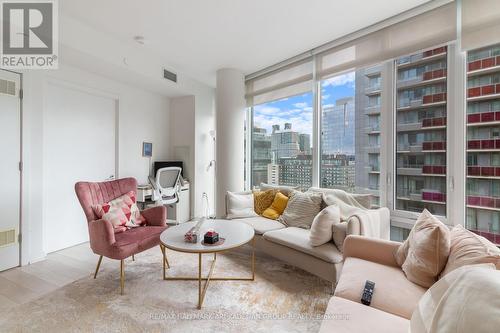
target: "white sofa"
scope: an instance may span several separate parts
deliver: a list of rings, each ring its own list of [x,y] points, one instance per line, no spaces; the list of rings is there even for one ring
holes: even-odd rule
[[[342,253],[332,241],[319,246],[312,246],[309,241],[309,230],[295,227],[288,227],[276,220],[272,220],[261,216],[236,219],[232,221],[240,221],[253,227],[256,233],[255,242],[256,249],[292,265],[309,272],[330,282],[333,290],[340,276],[343,264],[344,258]],[[348,219],[347,235],[361,235],[360,221],[354,216]],[[390,226],[390,214],[388,209],[384,207],[376,210],[380,215],[380,219],[383,224],[384,229],[389,230]],[[387,232],[387,238],[390,238]]]

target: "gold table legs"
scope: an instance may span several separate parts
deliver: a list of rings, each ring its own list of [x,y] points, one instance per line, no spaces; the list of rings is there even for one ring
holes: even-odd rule
[[[169,265],[167,260],[165,255],[166,251],[165,246],[161,246],[164,257],[163,264],[163,280],[182,281],[198,281],[198,304],[197,308],[201,309],[203,304],[207,289],[210,281],[255,281],[255,253],[254,240],[252,240],[252,246],[251,267],[252,273],[251,277],[213,277],[213,271],[214,271],[217,258],[217,252],[213,252],[213,258],[208,275],[205,277],[202,276],[202,253],[198,253],[198,277],[184,276],[166,276],[166,269],[165,264]],[[202,281],[206,281],[205,282],[202,288]]]

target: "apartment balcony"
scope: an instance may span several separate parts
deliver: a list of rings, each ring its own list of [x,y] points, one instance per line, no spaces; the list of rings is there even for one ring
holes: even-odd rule
[[[422,79],[424,82],[427,81],[433,81],[442,79],[446,78],[447,72],[447,70],[445,69],[439,69],[431,71],[430,71],[423,73]]]
[[[412,189],[413,190],[407,189],[398,189],[397,192],[397,199],[402,200],[422,201],[422,193],[420,190],[416,190]]]
[[[469,114],[467,116],[467,122],[468,126],[479,126],[483,124],[489,125],[489,124],[497,122],[500,122],[500,111],[492,111],[490,112],[485,112]]]
[[[474,100],[487,99],[491,98],[500,97],[500,83],[496,83],[498,84],[493,84],[485,85],[477,87],[468,88],[467,93],[468,100]]]
[[[424,201],[440,203],[445,203],[446,201],[446,194],[444,193],[432,190],[427,190],[423,189],[422,192],[422,200]]]
[[[397,68],[403,68],[415,66],[424,63],[436,60],[436,59],[445,58],[447,50],[446,46],[441,47],[421,53],[413,55],[409,57],[405,57],[399,60],[397,64]]]
[[[366,147],[366,153],[369,154],[379,154],[380,152],[380,145],[371,145]]]
[[[421,176],[422,174],[422,169],[423,165],[398,165],[397,168],[397,175],[412,176]]]
[[[422,151],[426,151],[430,152],[435,151],[445,151],[446,149],[446,142],[444,141],[427,141],[422,143]]]
[[[427,58],[432,57],[438,55],[442,55],[446,53],[447,51],[447,47],[445,46],[444,46],[431,50],[425,51],[423,54],[423,58]]]
[[[487,231],[472,229],[468,229],[468,230],[481,236],[487,239],[498,246],[500,245],[500,234]]]
[[[422,173],[425,175],[446,175],[446,166],[442,165],[423,165],[422,169]]]
[[[445,117],[438,117],[436,118],[427,118],[422,120],[422,128],[430,128],[439,127],[437,128],[445,127],[447,123],[447,118]]]
[[[500,139],[478,139],[476,140],[468,140],[467,145],[467,149],[472,151],[476,150],[480,151],[485,150],[496,150],[500,149]]]
[[[500,66],[500,56],[494,56],[492,57],[486,58],[478,60],[468,63],[468,72],[478,72],[483,73],[483,72],[498,66]]]
[[[420,122],[409,122],[407,123],[398,123],[397,126],[397,132],[418,131],[422,129],[422,123]]]
[[[365,128],[366,133],[369,135],[381,134],[380,133],[380,124],[374,124]]]
[[[397,145],[397,152],[400,153],[418,153],[422,152],[422,148],[423,148],[422,144],[414,143],[416,144],[403,144]]]
[[[366,68],[364,73],[366,77],[379,76],[381,73],[381,67],[379,66],[373,66],[375,67]]]
[[[500,167],[490,166],[468,166],[467,169],[467,175],[472,178],[476,177],[480,178],[481,177],[488,177],[486,178],[495,177],[499,177],[500,179]]]
[[[376,85],[366,87],[365,90],[365,95],[376,95],[381,93],[381,88],[380,84],[376,84]]]
[[[365,114],[368,115],[375,115],[380,114],[380,105],[375,105],[373,106],[369,106],[365,108]]]
[[[467,198],[467,206],[470,207],[475,208],[473,207],[489,209],[500,210],[500,198],[493,197],[489,196],[484,196],[468,195]]]
[[[398,90],[427,85],[434,83],[446,81],[447,69],[438,69],[436,70],[426,72],[421,75],[407,79],[402,80],[398,80],[397,84]]]
[[[397,107],[397,111],[405,111],[424,108],[433,106],[442,105],[446,103],[447,93],[435,93],[437,94],[425,95],[420,99],[416,99],[412,100],[407,103],[403,104],[399,103]]]
[[[443,102],[445,102],[447,97],[447,93],[438,93],[434,94],[428,95],[423,96],[422,101],[422,105],[433,104]]]

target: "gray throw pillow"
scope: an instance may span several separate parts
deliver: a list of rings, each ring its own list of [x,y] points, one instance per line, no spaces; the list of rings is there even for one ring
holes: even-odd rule
[[[310,229],[312,223],[314,218],[321,211],[322,195],[319,193],[304,193],[297,191],[293,191],[291,194],[284,212],[279,219],[280,222],[290,227],[296,227]]]

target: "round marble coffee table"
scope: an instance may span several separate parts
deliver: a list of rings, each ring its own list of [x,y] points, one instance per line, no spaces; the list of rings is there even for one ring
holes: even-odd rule
[[[205,220],[200,229],[198,243],[189,243],[184,241],[184,235],[198,222],[188,222],[175,226],[167,228],[160,236],[160,242],[164,258],[163,263],[163,280],[197,280],[199,292],[198,295],[198,309],[201,309],[208,286],[210,281],[222,281],[239,280],[254,281],[255,277],[255,250],[253,245],[251,267],[252,273],[251,277],[213,277],[212,275],[214,270],[218,252],[234,249],[252,241],[252,246],[255,232],[253,228],[246,224],[241,222],[228,220]],[[190,253],[198,254],[198,277],[173,276],[166,276],[165,264],[167,261],[165,248],[176,251]],[[219,237],[225,239],[223,243],[218,245],[206,245],[202,244],[203,236],[209,229],[214,229],[219,235]],[[202,254],[213,253],[213,260],[211,264],[210,271],[206,277],[202,277],[201,273],[202,267]],[[202,281],[206,282],[202,289]]]

